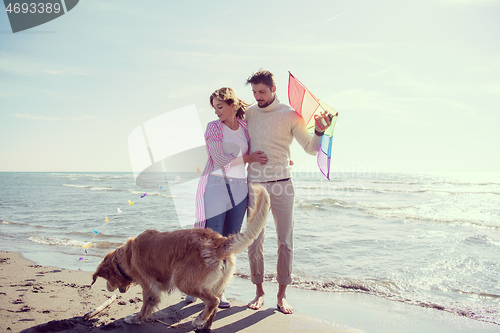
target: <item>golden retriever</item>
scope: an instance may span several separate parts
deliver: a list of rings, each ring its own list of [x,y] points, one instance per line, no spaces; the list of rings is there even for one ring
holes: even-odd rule
[[[234,273],[236,259],[235,254],[244,251],[259,234],[265,225],[269,211],[269,195],[262,185],[254,184],[249,186],[251,196],[254,200],[254,207],[249,209],[248,223],[245,232],[225,237],[210,229],[188,229],[169,232],[159,232],[155,230],[147,230],[134,238],[130,238],[124,245],[106,255],[93,275],[92,286],[99,276],[107,280],[107,289],[112,292],[118,288],[121,293],[125,293],[132,284],[140,284],[143,292],[143,304],[139,314],[126,316],[125,321],[130,324],[138,324],[150,318],[155,308],[159,303],[161,291],[170,293],[176,288],[187,294],[201,299],[206,306],[193,322],[194,329],[209,330],[214,319],[223,292]]]

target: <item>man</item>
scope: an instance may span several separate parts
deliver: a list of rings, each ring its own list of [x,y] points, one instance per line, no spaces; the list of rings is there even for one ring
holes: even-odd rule
[[[248,169],[248,181],[262,183],[269,193],[271,200],[271,210],[275,221],[278,243],[277,279],[279,285],[277,300],[278,309],[285,314],[292,314],[294,309],[286,300],[286,288],[291,282],[291,278],[293,254],[293,223],[294,191],[291,179],[290,146],[294,137],[306,152],[315,156],[320,148],[320,141],[324,131],[316,122],[315,135],[311,136],[306,129],[305,122],[302,117],[287,105],[281,103],[276,96],[276,87],[273,74],[268,71],[260,70],[247,80],[247,84],[251,84],[253,94],[257,103],[248,108],[245,116],[248,123],[248,128],[250,139],[250,153],[262,150],[267,157],[267,163],[250,163]],[[264,291],[263,287],[264,269],[263,246],[265,231],[264,229],[248,250],[251,272],[251,280],[256,286],[256,298],[247,305],[252,309],[259,309],[264,303]],[[317,120],[324,119],[330,126],[330,118],[324,115]]]

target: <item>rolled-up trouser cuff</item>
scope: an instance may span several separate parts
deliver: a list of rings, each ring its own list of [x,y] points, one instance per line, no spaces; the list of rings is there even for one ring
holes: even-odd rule
[[[287,285],[291,284],[291,276],[277,276],[277,282],[281,285]]]
[[[264,279],[262,275],[252,275],[251,278],[251,282],[254,284],[262,284],[264,281]]]

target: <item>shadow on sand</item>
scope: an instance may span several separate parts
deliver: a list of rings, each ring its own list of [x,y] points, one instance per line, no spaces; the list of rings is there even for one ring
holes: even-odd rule
[[[87,321],[81,316],[60,320],[55,320],[23,330],[22,333],[70,332],[108,332],[112,333],[125,332],[153,333],[158,332],[165,332],[168,328],[168,332],[194,332],[191,322],[203,309],[203,303],[191,304],[187,304],[183,301],[180,302],[167,307],[154,313],[154,317],[157,321],[145,323],[138,325],[130,325],[126,323],[123,318],[115,320],[105,325],[100,325],[98,317]],[[267,309],[258,311],[250,310],[246,305],[242,305],[223,310],[219,309],[216,315],[213,326],[218,327],[210,331],[219,333],[230,332],[238,332],[261,321],[277,312],[277,309]],[[217,325],[217,321],[223,320],[228,323],[223,326]],[[240,314],[247,311],[248,315]],[[229,317],[236,316],[233,320]]]

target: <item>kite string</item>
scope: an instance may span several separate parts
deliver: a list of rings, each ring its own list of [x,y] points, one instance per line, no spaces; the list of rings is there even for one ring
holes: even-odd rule
[[[79,259],[80,262],[87,262],[86,258],[88,254],[87,250],[91,247],[93,242],[95,245],[95,239],[98,235],[110,221],[117,219],[119,215],[123,213],[123,209],[117,208],[117,214],[116,214],[110,218],[106,215],[104,222],[98,229],[93,228],[93,236],[89,242],[82,246],[84,248],[85,254],[81,257]],[[136,203],[130,200],[128,200],[129,208],[134,205],[136,205]],[[147,193],[146,192],[140,196],[141,199],[145,197],[146,197]],[[161,191],[162,187],[158,184],[158,186]]]

